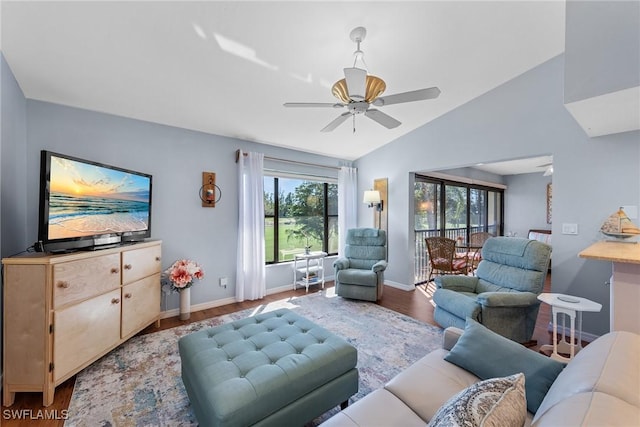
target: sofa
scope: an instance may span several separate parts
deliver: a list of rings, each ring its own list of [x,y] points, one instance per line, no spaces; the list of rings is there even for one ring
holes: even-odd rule
[[[637,358],[640,353],[640,335],[622,331],[608,333],[596,339],[576,355],[551,381],[548,390],[540,395],[541,400],[535,412],[528,411],[522,406],[518,411],[523,414],[521,422],[509,422],[499,416],[497,422],[482,424],[489,425],[564,426],[640,426],[640,365]],[[413,426],[440,425],[430,422],[444,410],[453,407],[457,412],[465,405],[450,405],[465,391],[483,382],[480,378],[463,368],[446,360],[468,332],[467,324],[464,331],[454,327],[446,328],[443,337],[443,348],[434,351],[420,359],[387,383],[384,387],[369,394],[323,423],[323,427],[350,426]],[[519,347],[530,354],[552,360],[540,354],[521,346]],[[480,359],[484,356],[479,354],[469,359]],[[509,356],[510,363],[519,358]],[[523,365],[529,362],[520,360]],[[531,382],[527,377],[525,383]]]

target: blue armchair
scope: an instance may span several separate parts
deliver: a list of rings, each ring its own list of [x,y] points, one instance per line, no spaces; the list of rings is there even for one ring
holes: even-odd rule
[[[537,297],[543,290],[551,253],[551,246],[540,242],[521,238],[493,237],[487,240],[482,249],[482,259],[477,268],[475,277],[465,276],[443,276],[435,278],[436,288],[433,298],[435,305],[434,320],[444,328],[454,326],[464,329],[465,319],[469,317],[481,323],[490,329],[517,342],[524,343],[531,341],[540,304]]]
[[[375,302],[381,298],[383,292],[384,272],[387,266],[386,257],[386,231],[373,228],[357,228],[347,230],[346,243],[344,257],[338,258],[333,264],[335,271],[335,287],[337,295],[347,298],[371,301]]]

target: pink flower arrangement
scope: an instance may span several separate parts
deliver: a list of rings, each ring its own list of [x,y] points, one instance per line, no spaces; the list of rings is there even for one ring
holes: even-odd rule
[[[184,259],[176,261],[170,268],[164,271],[172,285],[173,290],[180,291],[189,288],[193,285],[194,279],[202,279],[204,276],[204,272],[198,263],[191,260]]]

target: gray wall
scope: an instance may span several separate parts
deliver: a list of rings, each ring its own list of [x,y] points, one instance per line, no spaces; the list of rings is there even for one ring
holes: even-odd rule
[[[24,249],[26,224],[25,214],[26,210],[26,183],[24,178],[26,138],[26,100],[2,54],[0,54],[0,192],[1,196],[0,201],[0,252],[3,257],[16,253]],[[2,316],[0,316],[0,353],[2,349]],[[2,287],[3,281],[0,285],[0,307],[4,307]],[[2,374],[0,366],[0,378]]]
[[[505,193],[505,234],[510,232],[515,233],[520,237],[527,237],[529,229],[551,229],[551,224],[547,224],[546,219],[546,192],[547,184],[552,182],[551,176],[543,176],[543,173],[530,173],[526,174],[505,176],[505,182],[507,186]]]
[[[640,80],[640,1],[598,1],[568,0],[566,4],[565,65],[566,70],[565,83],[565,102],[568,103],[608,93],[639,86]]]
[[[3,56],[0,56],[1,78],[1,147],[0,191],[2,195],[0,207],[1,235],[1,252],[3,257],[22,251],[27,248],[26,232],[27,226],[26,221],[27,197],[26,193],[27,185],[25,180],[26,160],[26,100]]]
[[[424,126],[357,160],[356,164],[359,170],[359,191],[364,191],[375,178],[385,177],[389,178],[389,266],[385,273],[385,279],[405,284],[412,283],[414,251],[413,238],[411,172],[447,169],[503,160],[552,154],[554,160],[553,191],[553,291],[582,296],[604,304],[602,313],[584,313],[584,331],[599,335],[609,330],[609,291],[605,284],[611,273],[610,263],[580,259],[578,253],[601,238],[598,230],[603,220],[620,205],[639,205],[640,183],[640,132],[636,131],[589,139],[563,106],[564,80],[564,57],[560,55]],[[578,223],[580,232],[577,236],[560,235],[562,222]],[[360,210],[359,223],[368,223],[368,212]]]
[[[25,182],[27,203],[25,212],[19,213],[27,218],[26,242],[33,243],[37,237],[40,150],[44,149],[147,173],[153,175],[152,238],[163,240],[163,268],[168,267],[174,260],[185,257],[201,262],[206,277],[192,288],[192,304],[206,303],[218,300],[232,299],[235,294],[236,253],[238,220],[235,152],[239,147],[245,151],[258,151],[270,156],[334,166],[338,166],[340,160],[245,141],[197,132],[32,100],[27,100],[27,115],[26,173],[19,173],[20,179]],[[216,185],[221,188],[222,198],[215,208],[202,208],[199,196],[202,171],[216,172]],[[267,268],[267,289],[290,285],[292,280],[290,263]],[[178,307],[178,295],[165,296],[163,310]],[[225,289],[218,286],[219,277],[228,277],[230,285]]]

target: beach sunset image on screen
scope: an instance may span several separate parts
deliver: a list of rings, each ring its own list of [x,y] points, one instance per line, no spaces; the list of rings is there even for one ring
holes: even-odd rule
[[[150,181],[149,177],[56,156],[52,156],[50,173],[49,220],[48,231],[49,239],[69,238],[112,233],[121,233],[147,230],[149,225],[150,201]]]

